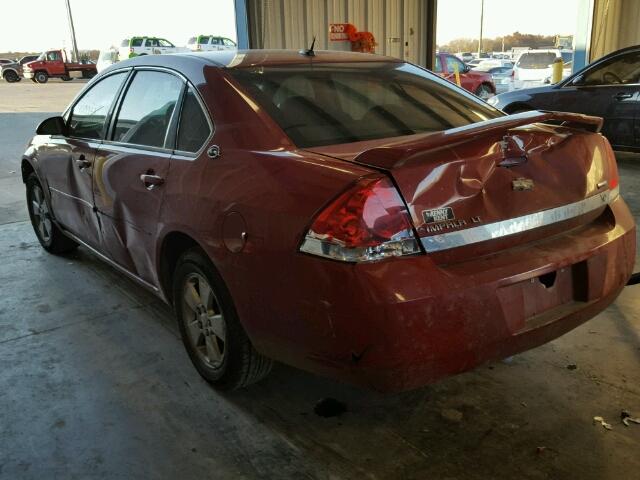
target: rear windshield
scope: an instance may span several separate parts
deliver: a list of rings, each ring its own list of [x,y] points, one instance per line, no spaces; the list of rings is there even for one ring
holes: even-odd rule
[[[266,110],[298,147],[311,147],[440,131],[498,117],[504,115],[475,97],[424,70],[409,64],[384,62],[258,67],[231,69],[231,73],[257,102]]]
[[[555,61],[556,57],[555,53],[549,52],[526,52],[528,53],[523,53],[517,63],[517,66],[521,68],[534,69],[542,69],[547,68]]]

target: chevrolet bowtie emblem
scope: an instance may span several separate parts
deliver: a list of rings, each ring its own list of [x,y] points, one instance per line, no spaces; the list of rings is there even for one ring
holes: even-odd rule
[[[512,187],[514,191],[518,191],[533,190],[534,186],[534,181],[530,179],[522,178],[517,178],[512,181]]]

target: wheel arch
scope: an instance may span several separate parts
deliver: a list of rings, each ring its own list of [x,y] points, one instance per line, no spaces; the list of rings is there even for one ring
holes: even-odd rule
[[[516,101],[506,106],[502,109],[505,113],[510,114],[520,111],[524,111],[535,110],[535,109],[525,102],[520,101]]]
[[[204,253],[204,250],[199,242],[192,236],[180,230],[174,230],[165,234],[162,239],[159,250],[158,263],[158,277],[162,291],[168,303],[173,304],[172,283],[172,279],[179,259],[182,254],[188,250],[195,248],[200,248]]]
[[[31,173],[36,173],[35,169],[31,163],[25,158],[23,158],[21,164],[21,171],[22,179],[23,183],[26,183],[27,179]]]

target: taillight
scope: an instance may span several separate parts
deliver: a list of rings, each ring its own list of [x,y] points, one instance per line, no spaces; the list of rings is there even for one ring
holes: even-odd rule
[[[303,252],[347,262],[363,262],[377,260],[387,257],[409,255],[421,252],[414,234],[409,214],[398,192],[390,180],[385,177],[363,178],[352,188],[343,193],[327,206],[316,218],[307,233],[300,249]]]

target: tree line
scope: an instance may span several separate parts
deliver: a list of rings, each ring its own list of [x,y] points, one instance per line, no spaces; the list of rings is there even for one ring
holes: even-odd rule
[[[555,45],[556,37],[554,34],[548,36],[522,33],[516,31],[512,34],[503,37],[489,38],[483,38],[483,43],[482,50],[486,52],[498,51],[502,51],[504,41],[504,51],[508,51],[515,47],[525,47],[538,48],[547,47]],[[442,45],[436,47],[441,51],[454,52],[477,52],[478,48],[478,38],[459,38]]]

